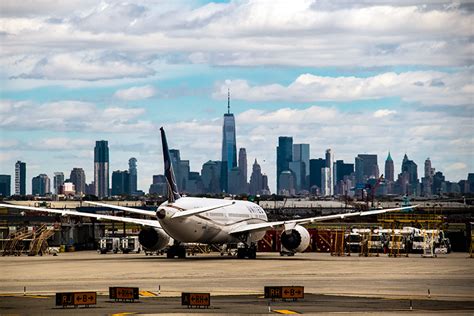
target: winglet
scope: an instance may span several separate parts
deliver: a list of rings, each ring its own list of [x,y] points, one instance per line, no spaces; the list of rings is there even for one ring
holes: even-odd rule
[[[164,171],[168,186],[168,202],[172,203],[181,197],[178,191],[178,188],[176,183],[176,179],[174,173],[173,168],[170,157],[168,146],[164,129],[161,126],[160,130],[161,132],[162,146],[163,150],[164,166]]]

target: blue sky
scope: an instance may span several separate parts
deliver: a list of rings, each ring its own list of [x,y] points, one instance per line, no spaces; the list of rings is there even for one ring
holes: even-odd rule
[[[111,170],[126,170],[129,157],[138,158],[139,188],[147,191],[153,175],[162,172],[162,161],[157,128],[165,125],[171,147],[180,149],[182,158],[191,160],[192,171],[200,171],[203,162],[220,159],[222,114],[226,111],[226,96],[228,87],[232,95],[232,110],[236,115],[238,147],[246,147],[250,165],[256,157],[269,177],[271,189],[275,188],[275,156],[278,135],[293,136],[295,143],[310,143],[312,159],[322,157],[326,148],[332,148],[336,158],[352,162],[358,153],[374,153],[379,155],[379,169],[390,149],[398,172],[405,153],[419,165],[418,173],[422,177],[424,160],[429,156],[434,167],[444,172],[448,179],[458,182],[474,170],[473,50],[472,5],[467,2],[431,1],[358,2],[342,1],[218,1],[139,1],[129,2],[74,0],[63,3],[45,0],[25,4],[7,0],[0,3],[0,173],[13,175],[15,160],[27,162],[28,192],[31,178],[43,172],[52,177],[54,172],[63,171],[67,177],[73,167],[84,167],[88,183],[93,179],[93,147],[96,140],[109,139]]]

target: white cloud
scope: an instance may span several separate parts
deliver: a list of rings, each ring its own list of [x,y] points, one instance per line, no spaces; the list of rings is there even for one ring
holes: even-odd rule
[[[395,3],[382,5],[349,5],[345,3],[325,6],[313,1],[278,1],[269,5],[267,1],[235,1],[225,4],[208,4],[197,7],[184,3],[162,3],[138,2],[128,4],[103,1],[93,6],[75,6],[71,11],[65,10],[66,6],[57,4],[59,10],[51,10],[51,18],[44,7],[50,7],[53,2],[28,3],[28,7],[8,1],[8,13],[1,18],[0,29],[2,36],[2,57],[25,55],[34,56],[45,61],[25,76],[50,79],[57,75],[59,79],[73,78],[81,80],[97,80],[121,77],[145,77],[157,70],[146,67],[157,58],[183,63],[207,63],[213,65],[239,65],[244,66],[279,65],[320,67],[335,66],[352,67],[391,66],[395,65],[464,66],[472,64],[472,13],[461,6],[426,5],[413,3],[399,6]],[[121,61],[81,58],[96,53],[109,53],[126,59]],[[9,72],[11,77],[22,73]]]
[[[467,169],[468,169],[466,164],[461,162],[456,162],[446,167],[446,170],[449,171],[458,171],[462,170],[463,171],[467,171]]]
[[[29,73],[23,73],[18,76],[14,76],[15,79],[20,78],[46,79],[53,80],[104,80],[120,78],[135,77],[146,77],[154,74],[153,70],[144,66],[140,65],[136,63],[130,62],[123,58],[115,58],[111,56],[94,57],[82,56],[75,54],[58,54],[50,57],[46,57],[39,61]]]
[[[0,104],[6,104],[9,106],[1,106],[4,110],[0,119],[0,128],[7,130],[24,130],[28,131],[37,130],[70,132],[74,131],[89,132],[122,133],[125,131],[128,133],[141,133],[154,130],[154,126],[150,121],[139,119],[146,111],[142,108],[127,108],[112,106],[101,108],[92,103],[79,101],[69,100],[39,104],[31,102],[20,102],[3,100]]]
[[[118,90],[114,95],[115,97],[120,99],[129,101],[147,99],[152,97],[156,94],[156,90],[150,85],[146,85],[144,86],[132,87],[130,88]]]
[[[472,105],[472,71],[469,69],[465,71],[451,74],[433,71],[418,71],[404,72],[399,74],[391,72],[363,78],[351,76],[337,77],[326,77],[309,74],[302,74],[287,86],[277,84],[257,85],[251,86],[246,80],[227,80],[217,84],[213,97],[223,99],[227,97],[227,89],[231,87],[233,98],[249,101],[280,101],[303,102],[328,101],[344,101],[378,99],[388,97],[399,97],[405,101],[411,102],[415,101],[427,105]]]
[[[397,113],[397,111],[393,110],[384,109],[380,109],[380,110],[375,111],[373,115],[376,118],[386,117]]]

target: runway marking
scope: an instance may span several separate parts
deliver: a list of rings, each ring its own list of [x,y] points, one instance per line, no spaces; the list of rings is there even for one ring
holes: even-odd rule
[[[158,295],[156,293],[148,291],[140,291],[139,294],[140,296],[149,297],[157,297]]]
[[[299,314],[298,312],[290,310],[273,310],[273,312],[280,314]]]

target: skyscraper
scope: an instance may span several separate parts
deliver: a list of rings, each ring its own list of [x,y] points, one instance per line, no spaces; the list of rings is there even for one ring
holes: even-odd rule
[[[109,154],[108,141],[103,140],[99,141],[96,141],[94,152],[94,172],[95,194],[100,198],[107,197],[109,194]]]
[[[56,194],[60,194],[61,192],[61,188],[64,184],[64,173],[62,172],[55,172],[54,174],[53,183],[54,193]]]
[[[15,165],[15,194],[18,195],[26,195],[26,163],[19,161],[17,161]]]
[[[336,183],[344,179],[344,176],[350,176],[354,171],[354,164],[350,163],[344,163],[344,161],[342,160],[337,160],[335,163],[336,169],[335,167],[336,177]]]
[[[132,157],[132,158],[129,159],[129,170],[130,184],[130,193],[131,195],[135,195],[137,192],[137,159]]]
[[[325,159],[319,158],[317,159],[311,159],[310,162],[310,184],[310,188],[315,186],[322,190],[322,186],[321,179],[322,168],[325,168],[326,164],[326,163]]]
[[[35,195],[43,196],[50,192],[50,181],[49,177],[45,174],[41,174],[36,177],[32,177],[32,194]]]
[[[359,158],[356,162],[356,178],[358,183],[365,183],[368,179],[373,178],[379,178],[379,171],[377,159],[377,154],[360,154],[356,157]]]
[[[309,170],[310,150],[310,145],[308,144],[294,144],[293,147],[293,161],[301,161],[304,163],[305,175],[306,176],[310,175],[309,174]]]
[[[222,147],[222,163],[227,162],[227,171],[230,171],[232,168],[237,167],[236,137],[235,122],[234,115],[230,111],[230,92],[228,92],[228,112],[224,114],[224,122],[222,132],[223,130]]]
[[[385,162],[385,179],[390,182],[393,182],[394,180],[394,163],[391,156],[390,152],[389,152]]]
[[[0,195],[4,197],[7,197],[11,195],[11,176],[9,175],[0,175]]]
[[[247,158],[246,149],[244,148],[240,148],[239,151],[239,156],[238,160],[239,160],[238,166],[240,170],[240,185],[239,183],[241,193],[247,193],[248,191],[248,175]]]
[[[329,190],[325,192],[324,196],[325,195],[334,195],[335,180],[334,159],[331,149],[327,149],[326,152],[325,156],[326,160],[326,168],[330,169],[328,170],[330,171],[322,171],[324,174],[324,172],[328,172],[327,178],[328,176],[330,180],[327,180],[329,184]],[[325,184],[322,180],[322,184],[324,188]],[[323,174],[324,177],[327,176]]]
[[[306,190],[308,189],[307,179],[309,175],[309,154],[310,148],[309,144],[293,144],[292,158],[292,162],[290,162],[290,169],[293,173],[296,181],[296,187],[297,191]]]
[[[431,196],[432,194],[433,177],[435,169],[433,168],[432,167],[431,163],[430,158],[425,159],[424,168],[424,176],[422,179],[422,192],[424,196]]]
[[[331,189],[332,185],[331,176],[331,169],[327,167],[325,167],[321,169],[321,186],[322,184],[321,190],[321,194],[324,196],[329,196],[333,195],[333,190]]]
[[[281,172],[279,178],[280,188],[278,192],[278,194],[286,196],[290,196],[295,194],[295,182],[294,177],[291,171],[287,170]]]
[[[127,170],[123,171],[117,170],[112,173],[112,185],[111,192],[113,196],[122,195],[129,195],[130,193],[130,184],[129,173]]]
[[[75,191],[76,195],[81,195],[85,194],[86,178],[84,170],[81,168],[73,168],[72,172],[71,170],[69,181],[73,183],[75,187]]]
[[[293,159],[292,152],[293,148],[293,138],[291,137],[279,136],[279,144],[277,148],[277,194],[280,190],[280,174],[284,171],[289,171],[289,164]]]
[[[209,161],[204,163],[202,167],[201,174],[202,181],[205,193],[218,193],[222,192],[221,182],[220,179],[221,179],[222,163],[221,161]]]
[[[402,173],[405,172],[407,172],[409,176],[409,182],[410,184],[414,184],[418,182],[417,165],[414,161],[408,159],[407,154],[405,154],[404,157],[402,164]]]

